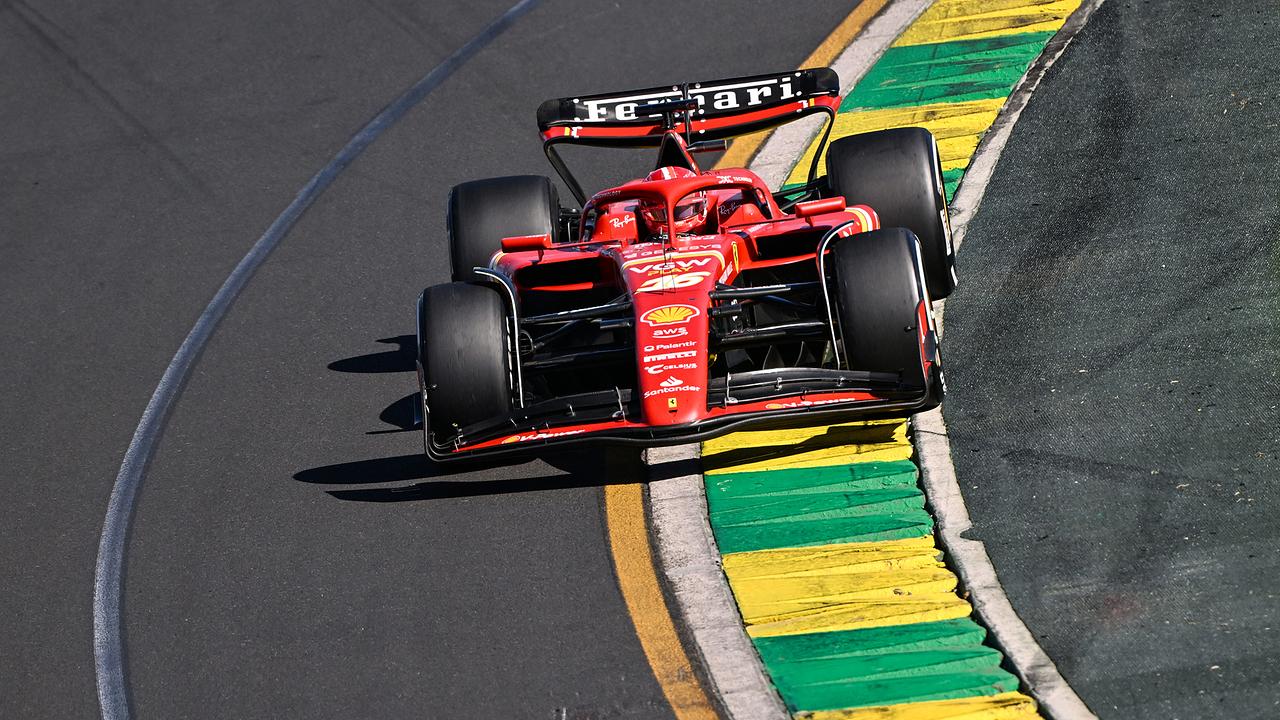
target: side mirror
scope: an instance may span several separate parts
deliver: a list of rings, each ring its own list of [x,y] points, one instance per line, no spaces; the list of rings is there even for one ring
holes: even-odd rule
[[[805,218],[827,213],[843,211],[846,207],[846,200],[842,197],[835,197],[826,199],[816,200],[798,203],[794,206],[794,212],[797,217]]]
[[[506,237],[501,240],[501,249],[505,252],[515,252],[537,250],[545,249],[551,245],[551,238],[549,234]]]
[[[720,151],[726,150],[728,146],[727,140],[715,140],[697,141],[687,145],[688,152],[693,153]]]

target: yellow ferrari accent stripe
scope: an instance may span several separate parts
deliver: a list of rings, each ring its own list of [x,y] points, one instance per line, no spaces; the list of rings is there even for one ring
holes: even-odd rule
[[[826,426],[776,430],[740,432],[704,443],[702,456],[705,475],[844,465],[854,462],[885,462],[909,459],[912,454],[912,447],[906,437],[907,421],[900,419]]]
[[[919,126],[928,129],[937,140],[943,171],[966,168],[981,137],[991,125],[1005,102],[1005,97],[981,100],[847,113],[838,115],[832,133],[832,140],[855,134],[899,127]],[[817,145],[812,142],[801,159],[792,171],[787,183],[803,183]],[[826,173],[824,156],[819,163],[819,174]]]
[[[894,46],[929,44],[958,40],[968,40],[1015,34],[1058,30],[1068,16],[1078,8],[1081,0],[938,0],[895,42]]]
[[[871,213],[864,209],[859,207],[854,207],[847,210],[856,217],[864,231],[873,228],[874,222]]]
[[[677,633],[657,576],[650,545],[640,483],[605,486],[605,507],[609,542],[619,586],[645,655],[666,698],[678,720],[714,720],[717,715],[693,668]]]
[[[801,62],[798,69],[821,67],[828,66],[851,43],[853,39],[882,8],[888,4],[888,0],[862,0],[811,54]],[[759,149],[774,130],[770,129],[735,138],[713,169],[746,167]]]
[[[955,594],[957,579],[945,566],[931,536],[909,539],[745,552],[725,555],[722,563],[751,637],[761,637],[875,627],[967,617],[972,608]]]
[[[1019,692],[1008,692],[994,695],[825,711],[797,713],[796,720],[1029,720],[1038,717],[1035,700]]]
[[[700,250],[698,251],[680,251],[643,257],[627,261],[622,264],[622,269],[628,269],[639,266],[650,265],[658,265],[671,266],[662,272],[677,273],[683,271],[675,265],[676,261],[683,260],[687,261],[699,258],[709,258],[717,260],[721,269],[726,264],[723,252],[719,250]]]

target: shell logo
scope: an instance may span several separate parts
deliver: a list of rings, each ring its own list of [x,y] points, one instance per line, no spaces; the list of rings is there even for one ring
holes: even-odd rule
[[[645,312],[639,319],[649,326],[684,324],[701,313],[698,309],[690,305],[677,304],[658,307]]]

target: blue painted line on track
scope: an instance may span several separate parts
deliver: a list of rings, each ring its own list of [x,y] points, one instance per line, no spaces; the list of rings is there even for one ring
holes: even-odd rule
[[[208,304],[170,362],[145,409],[126,452],[112,490],[102,530],[95,570],[93,612],[95,669],[100,708],[103,720],[128,720],[130,714],[121,629],[121,607],[124,563],[129,528],[137,495],[169,413],[201,351],[248,281],[311,205],[362,152],[451,75],[525,14],[538,5],[542,0],[521,0],[385,107],[348,142],[327,165],[317,172],[243,257]]]

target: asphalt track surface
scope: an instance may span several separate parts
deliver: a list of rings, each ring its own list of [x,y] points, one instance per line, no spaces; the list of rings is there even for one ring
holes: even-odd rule
[[[511,173],[549,173],[536,138],[533,110],[546,97],[792,68],[850,11],[849,2],[600,4],[547,1],[518,21],[369,148],[317,201],[253,279],[207,347],[167,426],[137,506],[125,564],[124,635],[134,717],[659,717],[670,713],[639,647],[613,577],[601,509],[601,484],[636,480],[636,453],[584,452],[531,463],[446,473],[419,460],[420,437],[408,431],[414,297],[423,286],[447,280],[443,219],[446,190],[464,179]],[[219,4],[11,2],[0,5],[0,290],[0,377],[7,405],[0,421],[7,498],[0,510],[0,648],[0,717],[90,717],[96,714],[91,623],[93,564],[108,493],[139,416],[173,352],[227,274],[305,183],[375,113],[511,6],[511,2],[325,2]],[[651,158],[621,154],[582,179],[595,188],[646,169]]]
[[[1108,0],[1049,72],[1015,128],[959,255],[963,285],[947,306],[945,348],[950,392],[944,408],[959,478],[971,515],[1015,608],[1080,696],[1103,718],[1274,718],[1280,715],[1280,484],[1280,271],[1277,180],[1280,83],[1274,71],[1280,11],[1274,4],[1241,1],[1204,4]]]

